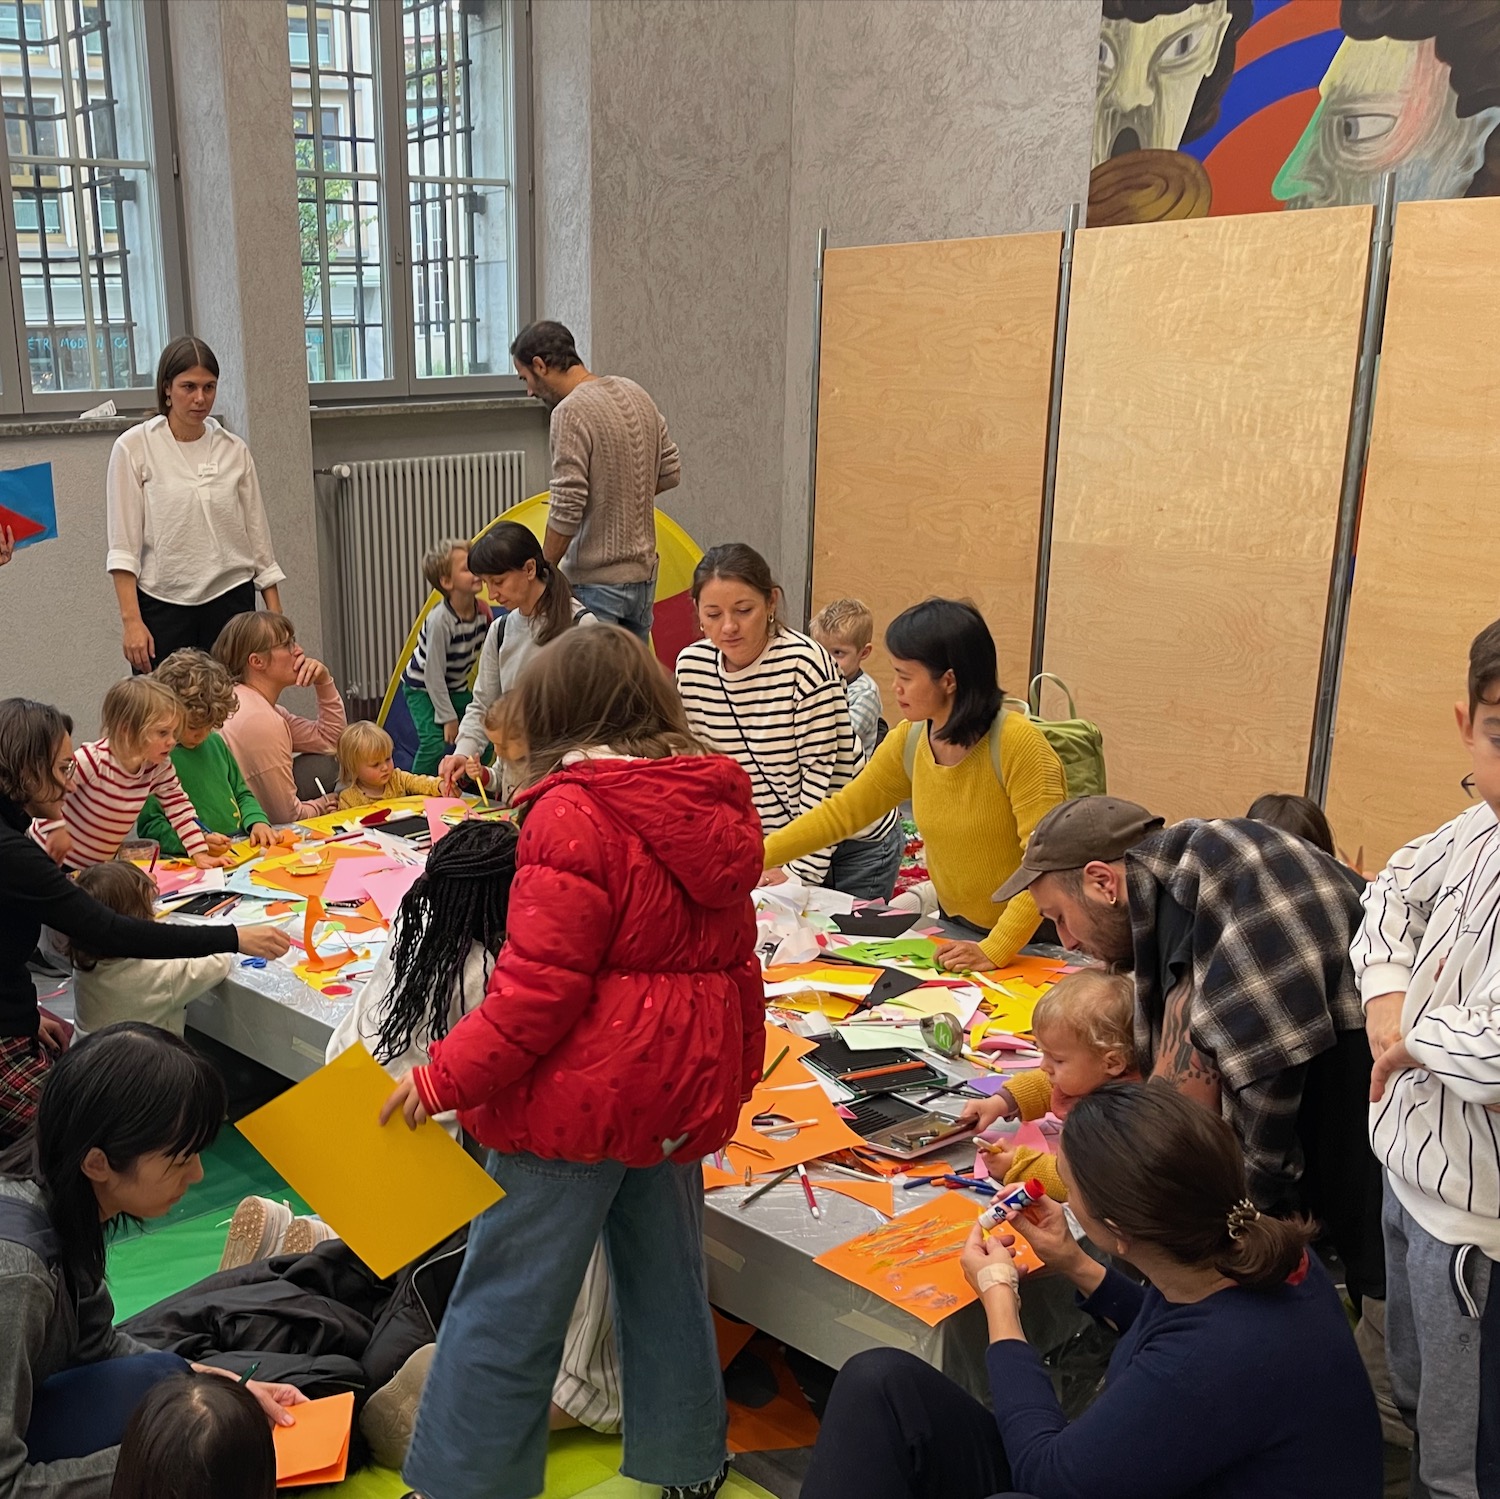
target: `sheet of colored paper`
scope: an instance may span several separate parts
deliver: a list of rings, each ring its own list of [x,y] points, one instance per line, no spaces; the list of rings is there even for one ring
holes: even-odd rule
[[[52,465],[43,463],[0,471],[0,529],[10,529],[17,550],[58,537]]]
[[[983,1208],[977,1198],[956,1190],[896,1217],[888,1223],[818,1256],[814,1262],[934,1326],[978,1297],[963,1276],[958,1257]],[[1019,1237],[1012,1253],[1018,1266],[1030,1271],[1041,1267],[1034,1253]]]
[[[425,798],[423,805],[429,828],[432,844],[436,844],[455,824],[445,820],[445,814],[456,809],[467,810],[468,803],[460,798]]]
[[[924,1048],[925,1044],[918,1026],[861,1025],[837,1026],[838,1034],[853,1052],[885,1050],[894,1047],[907,1047]]]
[[[296,1406],[293,1410],[295,1425],[272,1427],[278,1487],[342,1482],[346,1472],[354,1408],[354,1393],[346,1392]]]
[[[238,1123],[238,1128],[277,1171],[379,1277],[386,1278],[500,1200],[503,1194],[486,1172],[440,1127],[429,1124],[412,1131],[397,1116],[384,1129],[377,1123],[380,1108],[393,1089],[392,1079],[362,1046],[355,1045],[326,1066]]]
[[[874,1209],[889,1218],[895,1214],[895,1189],[891,1183],[878,1181],[860,1182],[847,1177],[818,1175],[815,1168],[809,1175],[816,1191],[831,1191],[852,1199]]]
[[[364,899],[366,892],[365,882],[368,876],[398,867],[396,860],[387,855],[377,854],[363,857],[343,859],[336,862],[327,879],[322,896],[324,903],[349,902]]]
[[[773,965],[764,970],[764,981],[768,986],[793,982],[836,988],[843,986],[863,992],[880,977],[881,968],[877,966],[865,967],[811,961],[803,963]]]
[[[799,1059],[816,1049],[819,1043],[816,1039],[802,1036],[767,1021],[765,1025],[765,1066],[769,1068],[784,1049],[787,1057],[780,1065],[785,1068],[787,1061]],[[777,1076],[772,1082],[787,1081],[781,1078],[779,1066]]]
[[[704,1189],[709,1191],[731,1186],[744,1185],[743,1169],[738,1173],[720,1168],[714,1165],[711,1159],[704,1159],[703,1165]]]
[[[773,995],[768,992],[767,996],[778,1010],[789,1011],[805,1014],[821,1014],[834,1023],[845,1019],[855,1012],[859,1004],[859,998],[838,995],[823,989],[799,986]]]
[[[870,940],[848,944],[837,949],[839,957],[857,963],[898,964],[927,968],[936,968],[936,945],[932,940],[922,937],[904,936],[899,938]]]
[[[320,852],[323,861],[309,873],[291,873],[293,867],[304,868],[301,850],[264,860],[252,870],[251,877],[255,884],[286,891],[296,897],[321,899],[336,864],[344,861],[367,859],[382,852],[371,845],[361,843],[315,846],[305,852]]]
[[[1000,968],[985,971],[983,978],[1003,983],[1010,979],[1019,979],[1037,987],[1050,987],[1062,973],[1068,971],[1070,965],[1051,959],[1019,955]]]
[[[367,893],[382,917],[388,922],[393,920],[405,895],[422,873],[422,868],[412,865],[401,865],[392,869],[367,877],[365,882]]]
[[[909,991],[894,999],[885,1001],[881,1007],[881,1013],[919,1020],[943,1013],[955,1014],[962,1025],[966,1026],[978,1010],[982,1001],[981,991],[975,985],[952,988],[942,984]]]

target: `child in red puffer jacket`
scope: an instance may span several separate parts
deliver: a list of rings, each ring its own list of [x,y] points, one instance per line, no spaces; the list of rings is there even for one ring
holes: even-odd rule
[[[567,632],[537,654],[513,689],[532,783],[515,797],[523,812],[506,938],[482,1004],[462,1020],[386,1102],[383,1120],[400,1110],[412,1126],[450,1108],[491,1152],[489,1169],[507,1196],[472,1225],[464,1267],[443,1322],[404,1474],[417,1492],[442,1499],[527,1499],[543,1490],[549,1404],[566,1328],[593,1246],[602,1233],[613,1278],[624,1394],[624,1474],[674,1494],[713,1496],[726,1476],[723,1387],[703,1268],[701,1156],[726,1144],[762,1068],[764,1003],[750,894],[761,872],[762,835],[745,772],[693,739],[674,689],[644,645],[621,628]]]

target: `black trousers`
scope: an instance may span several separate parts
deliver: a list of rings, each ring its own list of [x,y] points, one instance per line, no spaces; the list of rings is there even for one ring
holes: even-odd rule
[[[859,1353],[843,1367],[835,1381],[801,1493],[802,1499],[1028,1499],[1012,1492],[1010,1470],[992,1413],[943,1374],[909,1353],[886,1348]]]
[[[248,581],[211,600],[197,605],[181,605],[159,600],[137,589],[137,597],[142,619],[150,633],[154,644],[153,668],[176,650],[195,648],[209,653],[226,623],[237,614],[254,611],[256,607],[256,594],[253,582]]]

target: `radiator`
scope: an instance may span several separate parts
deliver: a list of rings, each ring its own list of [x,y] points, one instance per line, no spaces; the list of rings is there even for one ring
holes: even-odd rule
[[[347,700],[379,703],[385,692],[409,630],[429,591],[420,569],[424,552],[444,537],[471,538],[498,515],[526,498],[523,452],[507,451],[388,460],[336,465],[333,470],[340,480],[334,510],[344,680],[339,683]]]

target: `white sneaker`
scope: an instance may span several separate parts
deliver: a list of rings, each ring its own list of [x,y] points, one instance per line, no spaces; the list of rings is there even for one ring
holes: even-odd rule
[[[293,1224],[294,1216],[289,1204],[252,1195],[242,1200],[232,1218],[226,1243],[219,1267],[219,1271],[234,1269],[277,1253],[284,1237]]]
[[[436,1345],[432,1343],[421,1346],[411,1354],[391,1381],[369,1398],[360,1415],[360,1428],[377,1463],[398,1472],[404,1464],[414,1429],[415,1421]]]

